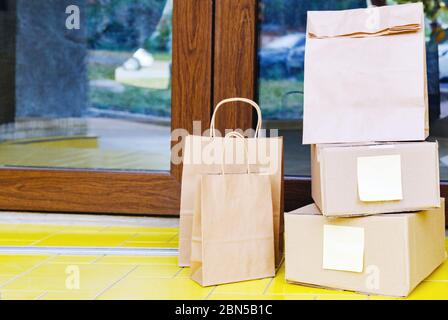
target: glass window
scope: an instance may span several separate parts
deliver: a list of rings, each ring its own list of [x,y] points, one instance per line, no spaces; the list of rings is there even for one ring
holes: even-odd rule
[[[173,0],[68,0],[46,1],[24,0],[0,0],[0,42],[9,49],[1,54],[9,58],[0,60],[0,74],[8,72],[7,85],[13,89],[13,94],[0,91],[0,154],[0,166],[87,168],[155,170],[169,170],[170,160],[171,72],[172,20]],[[3,37],[1,33],[14,35],[7,38]]]
[[[310,175],[310,161],[309,146],[302,145],[303,97],[303,81],[306,22],[306,14],[308,10],[337,10],[357,8],[364,8],[371,3],[380,4],[389,4],[412,2],[405,0],[392,1],[354,0],[319,0],[313,1],[291,0],[261,0],[260,4],[258,61],[259,65],[259,101],[266,119],[266,127],[271,128],[278,128],[285,141],[285,175]],[[426,10],[426,17],[428,88],[430,121],[430,135],[429,140],[438,140],[439,144],[441,179],[448,179],[448,101],[448,43],[446,31],[448,27],[448,7],[443,5],[436,11]]]

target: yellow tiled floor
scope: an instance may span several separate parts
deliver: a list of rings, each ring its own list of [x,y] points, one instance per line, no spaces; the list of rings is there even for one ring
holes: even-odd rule
[[[279,270],[275,278],[271,278],[203,288],[189,279],[189,269],[177,267],[177,256],[167,256],[49,255],[27,255],[1,254],[0,259],[0,299],[7,299],[216,299],[220,300],[231,299],[310,299],[314,300],[329,299],[391,299],[387,297],[369,296],[350,292],[316,288],[286,283],[284,279],[284,266]],[[177,246],[178,228],[112,227],[52,226],[37,225],[0,225],[0,247],[15,241],[33,240],[32,246],[53,245],[61,246],[80,245],[103,246],[133,246],[135,242],[150,247],[154,245]],[[448,261],[414,290],[408,299],[448,299]]]

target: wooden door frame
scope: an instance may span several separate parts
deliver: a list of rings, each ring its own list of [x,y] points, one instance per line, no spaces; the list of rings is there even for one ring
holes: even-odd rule
[[[172,164],[169,172],[117,171],[105,170],[57,169],[34,169],[7,167],[0,168],[0,209],[15,211],[70,212],[120,214],[149,214],[174,215],[179,214],[181,166]],[[203,131],[209,126],[212,97],[212,82],[213,26],[214,7],[213,0],[184,0],[174,1],[173,22],[172,102],[171,129],[183,128],[191,132],[193,121],[202,121]]]

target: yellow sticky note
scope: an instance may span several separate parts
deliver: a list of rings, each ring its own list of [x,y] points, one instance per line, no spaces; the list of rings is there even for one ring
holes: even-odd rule
[[[358,191],[360,200],[365,202],[374,201],[384,201],[401,200],[403,199],[402,190],[401,167],[401,155],[387,155],[385,156],[379,156],[359,157],[357,160],[357,169]]]
[[[342,271],[361,272],[363,271],[364,251],[364,228],[330,225],[324,225],[323,236],[323,269],[335,270]]]

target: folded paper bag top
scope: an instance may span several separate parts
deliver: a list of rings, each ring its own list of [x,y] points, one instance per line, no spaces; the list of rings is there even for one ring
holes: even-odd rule
[[[314,204],[309,205],[285,214],[285,276],[287,281],[315,286],[391,296],[406,296],[423,280],[445,260],[445,229],[444,200],[441,199],[441,208],[413,213],[400,213],[392,215],[379,215],[351,218],[330,218],[323,216]]]
[[[423,8],[421,3],[403,5],[341,11],[308,12],[307,37],[305,56],[303,137],[303,144],[337,143],[374,141],[417,141],[425,140],[429,133],[424,24]]]
[[[422,7],[421,3],[404,5],[377,7],[365,9],[355,9],[339,11],[309,11],[308,14],[309,23],[307,32],[311,37],[318,38],[361,36],[371,36],[419,31],[422,27],[422,15],[421,11]]]

